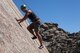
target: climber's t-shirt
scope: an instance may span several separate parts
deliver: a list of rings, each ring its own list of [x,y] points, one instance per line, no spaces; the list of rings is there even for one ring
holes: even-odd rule
[[[32,12],[28,15],[28,16],[31,21],[34,22],[40,19],[34,14],[36,13]]]

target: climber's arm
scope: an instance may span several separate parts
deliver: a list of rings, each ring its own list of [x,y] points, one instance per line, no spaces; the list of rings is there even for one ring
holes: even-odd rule
[[[27,19],[28,18],[26,14],[22,19],[19,19],[19,23],[20,23]]]
[[[25,15],[22,19],[17,20],[19,24],[28,18],[29,13],[28,13],[26,14]]]
[[[21,19],[17,20],[19,24],[28,18],[28,15],[33,11],[29,10],[28,13],[24,14],[26,15]]]

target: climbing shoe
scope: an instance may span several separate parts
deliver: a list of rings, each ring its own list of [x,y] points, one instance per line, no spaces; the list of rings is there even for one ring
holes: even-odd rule
[[[42,45],[37,48],[41,49],[45,47],[44,46]]]
[[[37,39],[37,37],[35,36],[33,37],[31,38],[33,39]]]

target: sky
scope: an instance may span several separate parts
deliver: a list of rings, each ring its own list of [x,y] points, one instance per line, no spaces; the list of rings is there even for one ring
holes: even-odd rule
[[[28,6],[28,9],[30,9],[34,12],[35,12],[36,15],[40,18],[43,23],[46,22],[54,23],[58,23],[59,27],[60,28],[64,29],[66,31],[71,33],[80,31],[80,0],[24,0],[26,4],[27,3],[28,4],[27,8]],[[22,1],[23,0],[13,0],[14,2],[17,6],[20,11],[21,11],[22,15],[23,14],[21,10],[20,9],[20,6],[24,4]]]

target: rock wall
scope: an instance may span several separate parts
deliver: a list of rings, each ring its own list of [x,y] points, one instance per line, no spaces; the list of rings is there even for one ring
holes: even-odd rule
[[[26,24],[25,22],[21,23],[22,27],[20,27],[20,25],[16,22],[15,18],[19,19],[23,17],[22,16],[21,14],[15,5],[12,0],[0,0],[0,53],[48,53],[47,49],[45,47],[42,49],[38,49],[39,43],[37,39],[36,40],[32,40],[31,38],[32,36],[26,29],[27,25],[28,27],[28,21]]]
[[[75,33],[71,33],[67,32],[61,28],[58,27],[58,24],[54,23],[44,23],[40,28],[40,34],[42,35],[44,42],[44,43],[49,51],[51,53],[80,53],[80,31]]]

